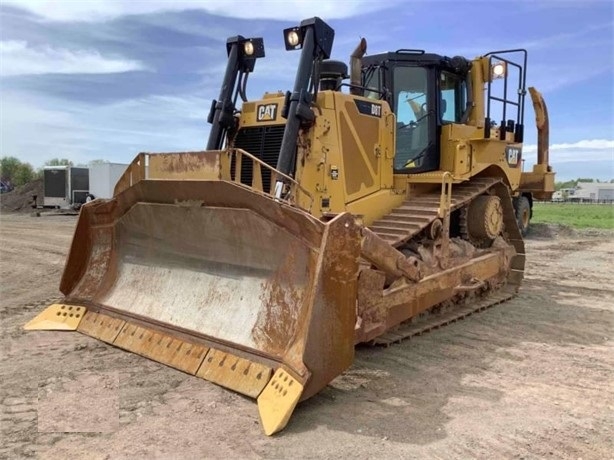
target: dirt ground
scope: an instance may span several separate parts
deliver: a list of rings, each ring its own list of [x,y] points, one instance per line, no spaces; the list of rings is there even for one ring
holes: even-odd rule
[[[410,341],[388,348],[358,348],[356,364],[317,396],[299,405],[286,430],[271,438],[261,434],[255,402],[213,384],[125,352],[78,333],[24,332],[21,326],[59,295],[57,288],[76,217],[35,217],[0,214],[0,277],[1,365],[0,372],[1,430],[0,457],[7,458],[232,458],[552,458],[591,459],[614,458],[614,232],[577,232],[543,225],[528,241],[528,272],[521,294],[512,301]]]

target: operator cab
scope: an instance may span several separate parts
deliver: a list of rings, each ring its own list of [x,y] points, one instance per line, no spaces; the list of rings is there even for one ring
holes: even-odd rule
[[[442,125],[449,123],[462,123],[466,121],[470,104],[468,104],[467,80],[470,62],[461,57],[450,58],[417,50],[403,50],[364,57],[362,61],[362,79],[366,97],[386,100],[396,115],[397,120],[396,133],[396,151],[394,169],[396,173],[416,173],[437,170],[440,166],[440,138]]]

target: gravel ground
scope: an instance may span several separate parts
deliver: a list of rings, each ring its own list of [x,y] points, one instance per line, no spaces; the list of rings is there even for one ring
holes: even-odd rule
[[[0,457],[81,458],[394,458],[611,458],[614,451],[614,241],[612,232],[567,231],[558,227],[537,227],[528,241],[528,269],[522,291],[514,300],[389,349],[359,347],[355,364],[318,395],[299,405],[286,430],[271,438],[262,434],[254,401],[207,382],[76,333],[24,332],[21,327],[59,294],[57,288],[76,219],[68,216],[39,217],[13,214],[0,214],[0,305],[2,365],[0,369],[1,434]]]

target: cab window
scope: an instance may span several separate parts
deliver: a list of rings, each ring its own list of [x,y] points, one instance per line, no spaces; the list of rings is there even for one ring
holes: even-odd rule
[[[428,134],[429,114],[427,96],[427,72],[425,68],[417,67],[395,67],[394,72],[394,97],[395,113],[397,118],[396,133],[396,142],[395,169],[399,170],[418,167],[429,144]]]
[[[465,82],[457,75],[445,71],[440,73],[440,99],[439,104],[440,120],[444,123],[457,123],[461,121],[463,111],[465,107],[465,91]]]

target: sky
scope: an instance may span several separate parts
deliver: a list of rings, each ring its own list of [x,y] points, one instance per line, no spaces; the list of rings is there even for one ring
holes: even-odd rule
[[[586,176],[606,180],[614,179],[614,2],[607,0],[503,0],[475,1],[349,0],[241,1],[214,0],[136,1],[94,0],[0,0],[0,156],[15,156],[38,168],[51,158],[66,158],[80,164],[99,159],[128,164],[139,151],[158,152],[204,150],[209,130],[206,119],[212,99],[218,96],[226,61],[226,38],[237,35],[264,38],[266,57],[258,61],[248,83],[248,98],[257,99],[266,91],[291,90],[299,53],[284,50],[282,30],[317,15],[336,29],[332,57],[346,62],[362,36],[368,40],[368,55],[411,47],[449,56],[460,55],[471,58],[499,49],[524,48],[528,50],[527,84],[543,92],[550,114],[550,157],[559,181]],[[527,95],[525,139],[525,170],[529,170],[535,158],[536,133],[531,103]]]

